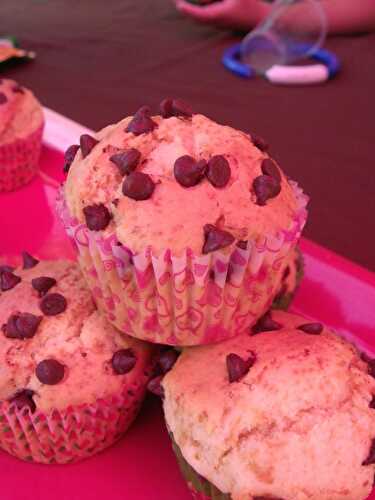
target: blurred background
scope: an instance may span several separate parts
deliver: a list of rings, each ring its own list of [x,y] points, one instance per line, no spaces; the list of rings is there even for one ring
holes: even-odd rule
[[[1,73],[32,89],[43,104],[93,129],[98,129],[136,111],[143,104],[150,105],[156,112],[158,103],[165,97],[179,97],[189,102],[195,111],[206,114],[215,120],[262,136],[271,144],[270,152],[288,175],[297,180],[311,197],[310,216],[304,235],[375,271],[374,208],[375,178],[373,171],[375,65],[375,33],[332,36],[324,44],[342,60],[342,70],[335,79],[317,86],[275,86],[260,77],[253,80],[242,79],[228,72],[221,63],[222,52],[232,44],[239,41],[244,34],[229,29],[221,30],[212,25],[197,23],[176,9],[172,0],[77,1],[73,0],[2,0],[0,10],[3,35],[15,35],[22,46],[37,53],[36,61],[25,64],[8,64]]]

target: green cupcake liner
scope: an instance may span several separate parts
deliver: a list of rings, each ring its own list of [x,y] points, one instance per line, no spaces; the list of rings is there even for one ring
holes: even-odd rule
[[[178,464],[181,472],[184,478],[188,484],[190,489],[198,493],[207,497],[211,500],[231,500],[231,495],[220,492],[214,485],[204,478],[197,473],[188,463],[184,458],[178,446],[175,442],[172,435],[170,435],[172,443],[173,450],[177,459]]]
[[[297,257],[294,262],[296,270],[296,274],[295,285],[293,290],[288,290],[284,293],[280,294],[277,294],[272,304],[271,308],[274,309],[284,310],[288,310],[290,306],[302,280],[304,275],[304,267],[305,267],[303,255],[299,247],[296,247]]]

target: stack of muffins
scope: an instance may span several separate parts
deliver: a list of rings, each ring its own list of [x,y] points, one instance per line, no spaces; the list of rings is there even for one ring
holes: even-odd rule
[[[1,434],[0,446],[19,457],[46,462],[76,460],[104,448],[124,433],[143,398],[146,387],[163,398],[166,422],[179,465],[196,499],[362,500],[372,488],[375,457],[374,367],[371,361],[362,359],[356,349],[318,323],[270,308],[287,307],[300,280],[302,264],[297,244],[307,216],[307,198],[297,184],[286,177],[269,155],[264,140],[218,124],[194,112],[183,101],[167,99],[160,104],[160,114],[154,117],[147,107],[92,136],[84,135],[65,152],[66,182],[58,198],[58,211],[78,253],[78,264],[66,262],[39,262],[25,253],[23,269],[2,268],[0,272],[0,318],[4,335],[0,419],[8,429]]]

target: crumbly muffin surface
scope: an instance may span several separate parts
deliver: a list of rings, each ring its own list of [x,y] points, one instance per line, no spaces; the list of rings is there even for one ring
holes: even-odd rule
[[[150,362],[151,348],[141,342],[121,334],[98,314],[90,293],[77,264],[67,261],[42,261],[28,269],[17,268],[10,273],[4,267],[0,269],[0,337],[0,400],[12,400],[21,394],[31,395],[37,409],[44,411],[66,408],[70,406],[93,403],[99,399],[118,394],[126,387],[130,387],[141,379]],[[119,373],[126,363],[135,365],[125,373]]]
[[[165,395],[164,408],[167,425],[187,462],[201,475],[234,500],[247,500],[253,497],[277,498],[285,500],[364,500],[371,491],[374,473],[375,412],[374,407],[375,382],[355,348],[325,328],[318,327],[304,318],[276,310],[263,324],[278,330],[237,337],[216,345],[185,349],[174,367],[163,379]],[[228,355],[238,355],[245,363],[250,360],[250,368],[232,367],[231,374],[242,373],[240,378],[231,382],[228,369]]]

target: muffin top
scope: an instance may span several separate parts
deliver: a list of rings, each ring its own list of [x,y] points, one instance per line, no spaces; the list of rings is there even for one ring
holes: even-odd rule
[[[4,79],[0,79],[0,144],[10,143],[16,139],[24,138],[42,125],[43,121],[43,112],[40,104],[31,91],[21,86],[13,80]]]
[[[374,474],[375,452],[375,412],[374,408],[375,380],[370,376],[368,367],[354,347],[319,324],[281,311],[276,311],[261,320],[253,331],[274,330],[252,335],[241,336],[215,345],[185,349],[172,369],[165,377],[162,384],[165,392],[164,410],[168,427],[187,462],[200,474],[216,486],[221,492],[230,494],[233,500],[248,500],[254,497],[276,498],[286,500],[364,500],[371,491]]]
[[[68,406],[93,403],[100,399],[121,393],[125,386],[130,389],[132,385],[144,379],[144,372],[149,366],[151,350],[146,344],[121,334],[97,313],[89,291],[77,265],[68,261],[48,261],[40,262],[26,259],[26,269],[17,268],[12,272],[1,267],[0,274],[0,322],[2,340],[0,344],[0,400],[15,401],[19,406],[23,402],[34,410],[64,409]]]
[[[81,137],[80,145],[70,150],[69,172],[65,187],[65,197],[71,215],[94,231],[102,230],[106,236],[115,233],[119,241],[137,254],[150,246],[155,256],[169,248],[174,255],[181,255],[188,247],[197,256],[223,247],[225,253],[239,240],[257,240],[267,234],[274,235],[288,228],[294,220],[301,203],[293,186],[266,152],[263,142],[231,127],[220,125],[199,114],[174,115],[162,108],[163,116],[151,116],[146,108],[142,108],[135,115],[103,129],[94,138],[87,136]]]

